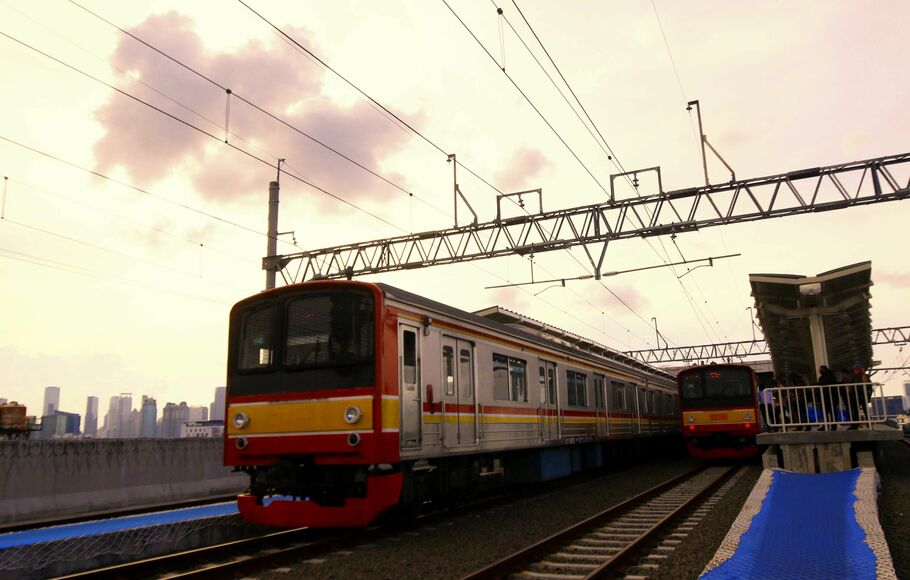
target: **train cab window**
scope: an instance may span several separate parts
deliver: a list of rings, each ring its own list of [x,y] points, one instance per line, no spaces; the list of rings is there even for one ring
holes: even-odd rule
[[[298,369],[331,366],[336,367],[371,364],[374,358],[374,343],[373,301],[371,295],[357,292],[336,292],[328,294],[317,294],[303,295],[288,302],[286,330],[287,336],[284,365]]]
[[[443,355],[443,365],[445,389],[445,395],[455,395],[455,374],[454,351],[452,347],[448,346],[444,346],[442,351]]]
[[[679,374],[678,378],[683,408],[715,408],[732,407],[741,405],[748,406],[754,403],[754,390],[753,377],[751,369],[742,367],[725,367],[718,366],[692,369]]]
[[[459,381],[462,391],[461,396],[462,400],[470,400],[474,393],[473,382],[473,374],[472,353],[470,349],[461,349],[459,355]]]
[[[624,386],[621,382],[611,381],[611,386],[613,393],[613,411],[621,411],[626,410],[626,404],[625,399]]]
[[[238,368],[243,371],[268,367],[272,364],[273,344],[272,319],[273,313],[271,308],[265,308],[246,313],[243,317],[241,336],[240,352]]]
[[[417,363],[416,332],[405,330],[403,333],[403,343],[402,364],[403,374],[402,381],[407,384],[415,384],[417,381]]]
[[[525,360],[493,353],[494,400],[528,402],[527,388],[527,364]]]
[[[568,405],[585,407],[587,406],[586,375],[573,371],[567,371],[567,379]]]

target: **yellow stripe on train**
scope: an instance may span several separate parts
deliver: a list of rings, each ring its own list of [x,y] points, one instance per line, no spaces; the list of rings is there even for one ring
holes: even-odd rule
[[[748,408],[739,409],[718,411],[683,411],[682,416],[683,422],[688,425],[707,425],[756,423],[755,410]]]
[[[328,399],[309,401],[279,402],[263,404],[237,404],[229,406],[228,415],[228,435],[242,435],[344,431],[348,431],[353,427],[344,418],[345,409],[352,406],[359,408],[362,413],[360,420],[353,426],[359,430],[373,428],[373,420],[372,397],[352,399]],[[234,426],[232,418],[239,412],[245,413],[250,419],[247,428],[239,429]],[[385,425],[389,427],[398,427],[397,420],[394,425]],[[385,404],[383,404],[383,419],[385,416]]]

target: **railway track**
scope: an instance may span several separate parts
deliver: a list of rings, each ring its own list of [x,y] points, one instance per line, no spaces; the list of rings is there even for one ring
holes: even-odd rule
[[[57,526],[111,518],[123,517],[184,508],[196,507],[236,500],[237,493],[228,495],[211,496],[206,498],[166,503],[148,504],[134,507],[93,512],[61,518],[30,520],[25,522],[0,525],[0,534],[53,526]]]
[[[463,580],[476,580],[494,578],[533,578],[561,580],[614,577],[628,562],[629,558],[666,531],[679,517],[688,512],[732,477],[738,468],[711,467],[697,470],[681,475],[642,493],[467,576]],[[691,531],[692,527],[682,526],[681,534]]]
[[[296,528],[190,550],[183,551],[58,577],[64,579],[96,578],[101,579],[122,579],[160,577],[173,578],[223,578],[246,570],[259,569],[287,558],[311,557],[339,547],[346,542],[350,544],[352,534],[336,534],[328,537],[308,528]]]

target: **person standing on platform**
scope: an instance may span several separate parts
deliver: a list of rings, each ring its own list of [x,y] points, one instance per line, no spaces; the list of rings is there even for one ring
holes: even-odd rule
[[[817,381],[817,385],[821,386],[821,395],[820,408],[816,410],[817,420],[826,421],[830,421],[834,420],[837,403],[837,398],[836,389],[830,386],[837,384],[837,376],[825,365],[819,366],[819,376]]]
[[[766,387],[760,391],[760,402],[762,410],[762,416],[765,420],[766,427],[770,422],[777,422],[776,408],[775,406],[776,400],[770,387]],[[779,385],[777,379],[772,379],[771,387],[778,387]]]

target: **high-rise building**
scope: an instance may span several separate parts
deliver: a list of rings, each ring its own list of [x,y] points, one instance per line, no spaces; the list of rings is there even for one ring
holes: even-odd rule
[[[132,419],[132,397],[131,393],[121,393],[120,395],[111,397],[109,409],[105,422],[107,438],[127,438],[134,437],[134,429]]]
[[[190,406],[189,409],[189,421],[194,422],[202,422],[208,420],[208,408],[204,406]]]
[[[60,388],[56,386],[49,386],[45,388],[44,399],[42,410],[42,416],[49,416],[53,415],[55,411],[59,410],[60,392]]]
[[[7,404],[8,400],[9,399],[4,398],[0,398],[0,405]]]
[[[904,395],[904,410],[910,410],[910,381],[906,381],[903,383]]]
[[[216,387],[214,395],[214,401],[210,404],[209,420],[225,420],[225,414],[226,387],[220,386],[222,387]]]
[[[98,426],[98,417],[99,401],[98,397],[92,396],[88,396],[87,400],[84,425],[83,434],[87,437],[93,437],[97,436]]]
[[[179,438],[181,433],[181,428],[183,424],[189,421],[189,413],[190,409],[184,401],[178,405],[170,402],[164,406],[162,417],[162,428],[159,436],[162,438]]]
[[[79,414],[60,411],[55,411],[56,415],[64,417],[64,434],[67,434],[75,436],[80,434],[81,421],[81,417]]]
[[[157,404],[155,398],[143,395],[142,400],[140,426],[139,437],[146,438],[153,438],[157,436]]]

